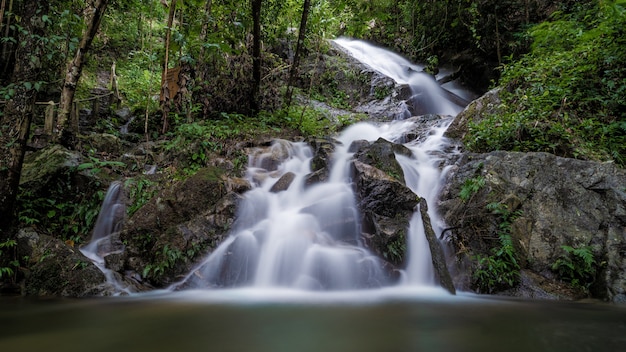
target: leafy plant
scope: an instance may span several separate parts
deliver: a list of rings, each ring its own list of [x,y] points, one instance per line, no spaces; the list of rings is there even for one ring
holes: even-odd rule
[[[169,270],[174,269],[176,265],[187,262],[194,258],[201,250],[203,248],[201,244],[195,243],[189,248],[185,252],[177,248],[172,248],[167,244],[159,251],[158,251],[153,262],[145,266],[142,275],[147,278],[157,279],[164,275]]]
[[[514,247],[510,232],[512,222],[521,215],[521,211],[510,212],[507,206],[501,203],[489,203],[486,208],[501,217],[498,230],[499,246],[491,249],[491,254],[487,256],[479,255],[475,256],[477,266],[473,274],[474,286],[481,292],[486,292],[490,293],[515,286],[519,280],[519,271],[520,267],[517,261]]]
[[[459,193],[459,197],[465,202],[466,202],[475,194],[484,187],[485,183],[485,178],[481,176],[476,176],[476,177],[469,179],[465,181]]]
[[[16,274],[14,268],[19,267],[19,262],[15,258],[15,252],[11,255],[7,255],[4,253],[8,250],[14,249],[18,243],[12,239],[8,239],[3,242],[0,242],[0,278],[7,277],[12,277]]]
[[[552,270],[556,271],[562,279],[570,283],[574,286],[580,287],[587,289],[595,281],[597,263],[591,247],[589,246],[581,246],[573,247],[565,245],[561,246],[564,252],[552,265]]]
[[[101,160],[93,156],[89,156],[90,161],[81,164],[76,167],[76,171],[83,171],[83,170],[93,173],[91,174],[96,174],[100,172],[102,168],[109,167],[125,167],[126,165],[125,163],[117,161],[113,161]]]
[[[383,254],[386,259],[393,263],[401,264],[405,257],[406,249],[406,239],[404,233],[389,241],[386,246],[387,250]]]
[[[128,179],[125,183],[125,187],[129,190],[129,196],[131,200],[131,204],[127,209],[127,213],[129,217],[142,207],[157,193],[157,189],[154,189],[155,183],[151,181],[147,178],[143,176],[140,176],[132,179]]]

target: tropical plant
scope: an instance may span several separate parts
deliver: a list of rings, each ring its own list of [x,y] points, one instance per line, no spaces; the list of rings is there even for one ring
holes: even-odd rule
[[[497,232],[499,241],[499,246],[491,248],[491,255],[475,255],[476,267],[473,274],[473,285],[481,292],[491,293],[508,288],[514,287],[519,282],[519,271],[520,267],[517,261],[515,250],[511,236],[511,223],[522,214],[520,210],[511,212],[505,204],[499,203],[491,203],[487,205],[487,209],[500,218]]]
[[[566,245],[561,246],[564,252],[560,256],[552,265],[552,270],[556,271],[563,280],[569,282],[573,285],[587,289],[595,282],[598,264],[590,246],[581,246],[573,247]]]

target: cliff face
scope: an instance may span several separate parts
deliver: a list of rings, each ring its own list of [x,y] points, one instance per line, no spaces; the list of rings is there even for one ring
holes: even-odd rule
[[[521,286],[504,293],[532,297],[576,298],[583,295],[620,302],[626,300],[626,262],[623,257],[626,246],[626,171],[613,165],[558,157],[545,153],[494,152],[486,154],[464,154],[453,166],[441,195],[440,211],[452,229],[447,235],[451,246],[457,254],[457,263],[471,262],[474,255],[488,253],[490,248],[498,246],[497,234],[504,220],[488,209],[487,204],[500,203],[517,216],[510,218],[510,233],[521,272]],[[457,271],[457,285],[467,289],[474,285],[475,264]],[[459,195],[468,180],[482,180],[482,187],[464,201]],[[586,259],[589,264],[588,268],[584,263]]]

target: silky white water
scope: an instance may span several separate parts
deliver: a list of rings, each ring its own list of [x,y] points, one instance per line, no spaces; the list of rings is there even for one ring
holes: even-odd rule
[[[390,266],[366,248],[361,238],[361,216],[358,209],[350,173],[353,154],[348,150],[352,142],[359,140],[373,142],[380,138],[396,143],[402,143],[413,152],[411,157],[396,155],[396,159],[402,168],[406,184],[416,195],[425,198],[429,205],[429,214],[435,234],[440,235],[444,226],[437,212],[436,206],[442,173],[441,167],[448,141],[443,135],[460,106],[446,98],[447,94],[431,77],[426,84],[422,84],[414,90],[422,90],[425,100],[416,100],[412,103],[426,105],[418,108],[442,115],[430,129],[418,126],[420,119],[400,120],[376,124],[362,122],[349,127],[338,135],[327,180],[311,184],[307,183],[313,151],[307,143],[276,140],[269,149],[259,149],[250,156],[246,175],[253,188],[245,194],[229,236],[180,281],[172,286],[171,290],[218,288],[251,288],[259,290],[347,291],[388,287],[437,288],[438,284],[434,273],[428,244],[426,240],[421,217],[417,208],[409,225],[404,267],[395,269],[400,275],[390,273]],[[396,55],[359,41],[338,40],[337,42],[350,48],[356,58],[364,60],[371,67],[390,76],[400,84],[419,82],[415,77],[419,67]],[[113,184],[102,208],[101,217],[109,222],[99,220],[91,243],[82,250],[113,280],[112,273],[105,268],[102,257],[114,249],[102,233],[115,233],[122,204],[119,200],[120,184]],[[406,141],[406,135],[415,135],[416,130],[424,130],[423,134],[413,141]],[[284,185],[277,189],[277,183]]]
[[[400,55],[361,40],[357,40],[346,38],[338,38],[333,41],[344,49],[356,59],[375,70],[392,79],[401,85],[406,84],[411,88],[412,96],[406,102],[413,114],[413,115],[434,114],[449,115],[454,116],[461,111],[466,103],[465,99],[441,87],[433,76],[424,72],[424,66],[411,63]]]
[[[248,180],[257,186],[247,193],[237,216],[237,223],[229,238],[210,255],[177,286],[188,288],[227,287],[289,288],[308,290],[348,290],[383,287],[397,284],[415,286],[437,286],[419,212],[415,213],[410,225],[405,267],[400,283],[391,280],[380,259],[363,246],[360,237],[360,218],[350,177],[350,165],[352,154],[347,151],[354,140],[374,141],[381,137],[395,143],[416,128],[418,121],[412,120],[380,124],[358,123],[346,129],[339,136],[328,181],[306,187],[306,176],[311,172],[309,164],[313,155],[310,147],[303,143],[293,143],[281,140],[275,142],[270,150],[250,158]],[[418,142],[413,141],[405,144],[412,152],[412,157],[396,156],[403,170],[408,187],[431,204],[429,212],[435,232],[439,234],[443,226],[434,206],[440,185],[441,172],[439,168],[442,153],[447,144],[443,134],[452,118],[443,118]],[[272,187],[287,173],[294,173],[293,181],[285,191],[271,192]],[[273,170],[264,168],[268,160],[279,152],[286,155],[286,159]]]

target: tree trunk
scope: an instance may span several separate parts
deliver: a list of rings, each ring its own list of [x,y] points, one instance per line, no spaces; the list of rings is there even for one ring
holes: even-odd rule
[[[171,105],[169,87],[168,76],[169,54],[169,50],[171,38],[171,31],[175,14],[176,6],[176,0],[171,0],[169,7],[169,11],[165,41],[165,52],[162,72],[161,89],[161,99],[160,103],[162,112],[162,133],[166,133],[169,128],[168,117]]]
[[[43,41],[37,39],[45,36],[45,22],[41,21],[41,13],[48,14],[49,1],[25,0],[23,4],[22,23],[24,31],[20,31],[15,57],[16,62],[11,82],[15,84],[15,94],[5,105],[2,116],[0,116],[0,240],[8,238],[15,219],[15,205],[28,136],[32,119],[32,113],[36,95],[34,83],[38,81],[42,72],[41,59],[44,55],[44,46]]]
[[[3,65],[0,69],[4,72],[8,72],[9,62],[9,46],[14,45],[9,41],[5,41],[2,46],[1,63],[2,61]],[[4,37],[8,39],[9,35],[11,26],[11,16],[10,14],[13,10],[13,0],[10,0],[8,9],[6,11],[2,11],[9,14],[6,19],[6,23],[4,27]]]
[[[68,124],[68,120],[72,109],[76,87],[82,73],[83,67],[86,61],[86,55],[97,32],[101,21],[104,15],[109,0],[97,0],[93,9],[93,14],[87,25],[87,29],[84,33],[74,58],[69,64],[67,69],[64,83],[61,95],[59,107],[59,113],[57,125],[57,139],[62,136]],[[71,131],[71,135],[76,135],[79,131]]]
[[[262,0],[252,0],[253,30],[253,87],[250,104],[253,111],[257,112],[259,108],[259,97],[261,81],[261,14]]]
[[[297,44],[293,62],[291,68],[288,80],[288,84],[286,100],[285,106],[288,108],[290,107],[292,98],[293,90],[292,86],[298,72],[299,60],[304,44],[306,30],[306,26],[308,18],[310,6],[310,0],[304,0],[302,14],[298,36]]]
[[[206,43],[208,35],[212,8],[212,0],[207,0],[205,4],[204,15],[204,19],[203,24],[201,29],[200,38],[199,38],[201,43]],[[201,45],[198,61],[201,68],[198,73],[198,80],[202,85],[206,76],[206,67],[205,62],[207,59],[207,50],[204,45],[202,47]]]

